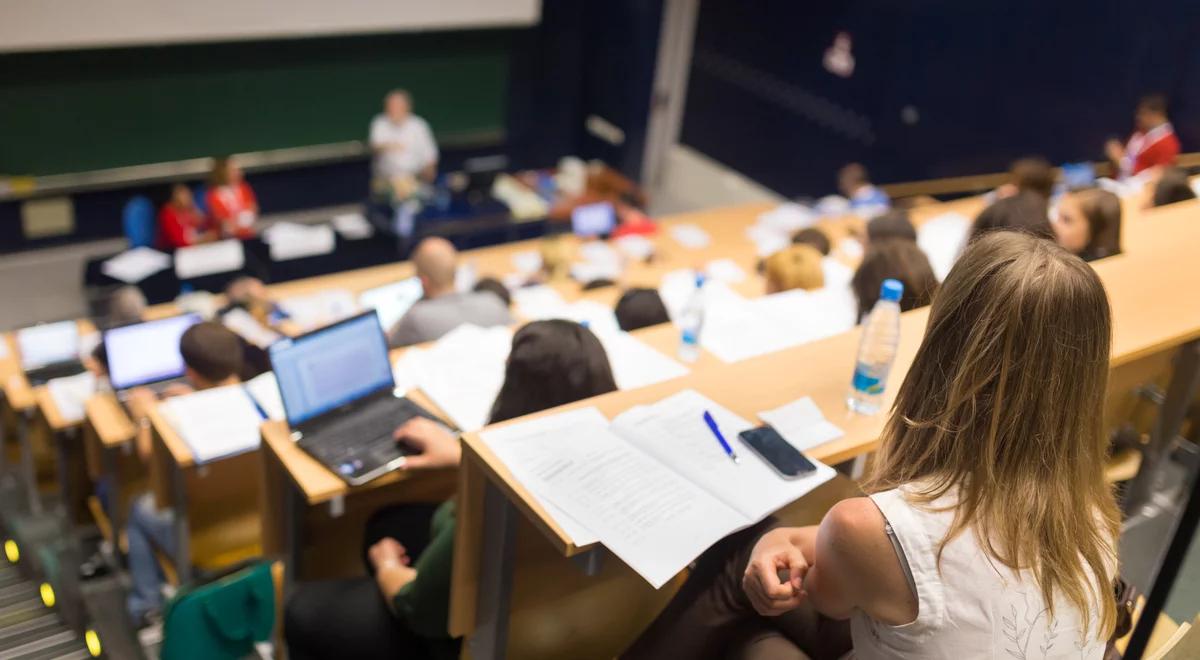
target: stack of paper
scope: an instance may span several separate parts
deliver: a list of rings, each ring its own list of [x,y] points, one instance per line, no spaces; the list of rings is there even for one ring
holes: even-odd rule
[[[244,383],[245,389],[259,406],[269,420],[282,420],[286,419],[285,409],[280,394],[276,377],[273,372],[268,371]]]
[[[481,433],[481,438],[508,468],[579,545],[594,536],[656,588],[668,581],[704,550],[728,534],[748,526],[797,499],[833,476],[833,470],[821,464],[812,476],[787,481],[751,452],[742,450],[743,459],[736,464],[725,453],[702,418],[705,411],[711,412],[726,439],[737,444],[737,433],[752,427],[748,422],[694,391],[687,390],[650,406],[638,406],[615,418],[610,425],[596,408],[585,408]]]
[[[511,346],[512,338],[510,329],[502,326],[485,328],[467,324],[460,326],[440,339],[420,354],[415,381],[420,389],[463,431],[473,431],[481,428],[487,423],[493,403],[504,381],[506,362]],[[410,380],[407,375],[401,374],[404,380]]]
[[[211,243],[181,248],[174,253],[175,273],[180,280],[190,279],[207,275],[241,270],[244,266],[245,260],[243,244],[234,238]]]
[[[332,253],[337,243],[333,228],[328,224],[306,225],[289,222],[278,222],[263,232],[263,239],[268,245],[271,260],[277,262]]]
[[[334,228],[345,240],[359,240],[370,238],[374,233],[374,228],[361,213],[351,213],[334,216],[331,221]]]
[[[659,294],[672,320],[677,320],[683,309],[696,290],[696,272],[685,269],[681,269],[670,272],[663,276],[659,288]],[[704,295],[707,303],[714,301],[731,303],[744,302],[744,298],[719,281],[706,281],[704,285]]]
[[[526,277],[538,272],[542,269],[543,262],[541,254],[535,250],[525,250],[513,254],[511,260],[518,273]]]
[[[380,319],[382,327],[386,329],[391,329],[424,294],[424,290],[419,278],[414,276],[404,280],[365,291],[359,295],[358,302],[363,309],[375,309]]]
[[[711,242],[711,238],[709,234],[699,226],[692,224],[673,224],[670,229],[670,233],[673,238],[684,247],[692,249],[701,249],[709,246]]]
[[[811,397],[804,397],[798,400],[771,410],[758,413],[760,419],[771,426],[786,440],[798,450],[803,451],[820,445],[843,436],[844,432],[825,418]]]
[[[240,385],[230,385],[170,398],[160,404],[159,408],[166,420],[190,449],[197,464],[201,464],[220,458],[234,455],[255,449],[259,446],[260,438],[259,428],[262,418],[249,393]]]
[[[101,266],[101,272],[107,276],[131,284],[135,284],[157,273],[170,267],[172,262],[170,256],[148,247],[142,246],[127,251],[105,261]]]
[[[660,353],[635,337],[625,332],[618,331],[599,331],[595,333],[605,349],[618,389],[624,390],[637,388],[687,375],[688,369],[674,360]]]
[[[746,229],[746,235],[756,245],[756,256],[761,257],[767,257],[785,248],[792,243],[790,235],[772,228],[759,225],[754,225]]]
[[[788,202],[759,215],[755,225],[790,236],[800,230],[808,228],[814,225],[817,219],[817,214],[807,207],[793,202]]]
[[[638,261],[646,261],[654,254],[655,250],[654,242],[644,236],[635,234],[631,234],[614,239],[612,243],[617,250],[629,258]]]
[[[84,404],[96,391],[97,379],[90,371],[85,371],[73,376],[52,379],[46,382],[48,391],[63,421],[70,423],[79,422],[85,417]]]
[[[260,348],[265,349],[281,338],[281,334],[263,325],[248,312],[240,308],[233,308],[226,312],[221,319],[224,326],[238,335],[246,341]]]
[[[854,327],[857,313],[857,301],[848,285],[829,287],[811,292],[795,290],[764,296],[749,302],[753,312],[761,317],[764,321],[780,328],[791,338],[794,345],[806,343],[844,332]]]
[[[582,244],[579,250],[582,261],[571,264],[570,271],[572,278],[581,283],[585,283],[597,280],[609,280],[614,281],[620,278],[623,269],[620,254],[606,243],[599,241],[592,241]]]
[[[567,303],[555,289],[547,285],[535,285],[512,290],[512,296],[517,315],[527,320],[539,320],[551,318],[560,318]]]
[[[303,331],[314,329],[346,318],[358,312],[358,308],[352,292],[342,289],[330,289],[314,294],[287,298],[280,301],[279,305],[290,318]]]
[[[957,213],[947,213],[926,221],[918,230],[918,244],[928,257],[932,268],[939,281],[944,280],[952,267],[965,244],[972,225],[971,219]]]
[[[746,300],[736,301],[710,297],[706,300],[704,320],[700,335],[701,346],[724,362],[731,363],[784,349],[798,344],[804,340],[786,325],[773,320],[764,315],[758,305]]]

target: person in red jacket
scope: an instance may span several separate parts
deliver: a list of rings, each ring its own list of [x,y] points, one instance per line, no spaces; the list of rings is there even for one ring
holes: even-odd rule
[[[173,186],[170,200],[161,208],[158,219],[158,234],[156,244],[163,249],[174,249],[212,241],[216,239],[217,233],[210,225],[207,217],[196,207],[191,190],[184,184],[178,182]]]
[[[232,157],[215,158],[207,200],[209,212],[222,236],[242,239],[253,238],[256,232],[254,226],[259,210],[256,198],[249,184],[245,181],[241,170]]]
[[[1138,104],[1135,116],[1135,131],[1123,147],[1115,138],[1106,143],[1106,155],[1118,166],[1120,178],[1127,178],[1153,167],[1166,166],[1174,164],[1181,150],[1181,146],[1167,115],[1167,101],[1164,96],[1156,94],[1143,97]]]

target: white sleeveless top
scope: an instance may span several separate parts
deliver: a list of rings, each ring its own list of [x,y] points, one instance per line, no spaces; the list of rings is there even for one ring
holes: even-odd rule
[[[893,626],[875,621],[858,609],[852,614],[851,625],[854,650],[848,657],[863,660],[902,658],[961,660],[979,658],[1030,660],[1053,659],[1089,660],[1102,658],[1106,641],[1098,639],[1099,621],[1094,608],[1087,640],[1082,637],[1081,612],[1064,602],[1056,601],[1054,620],[1050,620],[1040,590],[1029,571],[1015,572],[988,557],[968,529],[946,545],[939,564],[936,551],[951,523],[954,511],[930,511],[913,506],[900,494],[903,488],[870,495],[886,519],[903,553],[902,566],[907,561],[918,598],[918,617],[907,625]],[[933,503],[932,508],[941,509],[954,500],[948,495]]]

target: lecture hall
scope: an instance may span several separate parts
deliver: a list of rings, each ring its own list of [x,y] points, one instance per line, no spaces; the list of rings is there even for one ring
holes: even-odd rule
[[[1187,287],[1200,283],[1200,5],[1191,0],[1153,2],[594,0],[119,0],[11,0],[0,20],[0,660],[735,660],[1200,659],[1200,304]]]

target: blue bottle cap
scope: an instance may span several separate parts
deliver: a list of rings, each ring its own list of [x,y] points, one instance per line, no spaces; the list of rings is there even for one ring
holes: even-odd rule
[[[881,299],[893,302],[899,302],[904,292],[904,286],[902,282],[896,279],[889,278],[883,281],[880,294]]]
[[[706,277],[704,273],[701,271],[696,273],[695,278],[695,284],[696,288],[701,288],[705,283]]]

